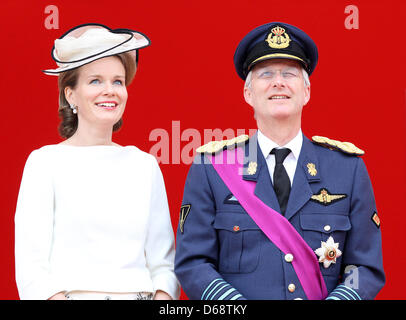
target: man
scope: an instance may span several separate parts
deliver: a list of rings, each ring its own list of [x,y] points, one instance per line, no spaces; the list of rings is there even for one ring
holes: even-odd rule
[[[250,138],[243,136],[227,141],[210,143],[200,148],[186,180],[177,236],[177,250],[175,262],[175,271],[186,294],[192,299],[373,299],[385,283],[382,262],[380,224],[370,180],[363,160],[359,157],[364,152],[351,144],[316,136],[310,140],[301,133],[301,118],[303,106],[310,100],[310,84],[308,76],[312,73],[317,63],[318,55],[317,47],[311,38],[301,30],[286,23],[274,22],[256,28],[245,36],[236,49],[234,62],[238,75],[245,81],[244,94],[245,100],[254,110],[258,132]]]

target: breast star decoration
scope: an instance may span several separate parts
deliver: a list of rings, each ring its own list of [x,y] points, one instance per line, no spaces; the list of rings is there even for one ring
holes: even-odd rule
[[[319,257],[319,262],[323,264],[324,268],[328,268],[332,263],[336,264],[336,259],[342,255],[342,252],[338,249],[339,245],[339,243],[335,243],[333,238],[331,235],[326,242],[321,241],[321,247],[315,250],[315,252]]]

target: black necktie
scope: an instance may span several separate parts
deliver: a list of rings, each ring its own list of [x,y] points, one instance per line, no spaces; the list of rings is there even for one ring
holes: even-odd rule
[[[288,155],[292,150],[285,148],[279,149],[273,148],[270,154],[274,154],[276,162],[273,178],[274,189],[277,196],[281,211],[282,215],[286,214],[285,213],[289,197],[291,186],[289,177],[283,165],[283,162]]]

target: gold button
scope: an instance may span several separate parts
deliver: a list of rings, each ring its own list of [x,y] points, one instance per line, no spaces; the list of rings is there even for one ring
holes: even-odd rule
[[[294,257],[293,256],[293,255],[289,253],[285,255],[285,261],[290,263],[292,262]]]
[[[324,225],[324,230],[328,232],[329,231],[331,230],[331,226],[330,225],[326,225],[325,227]]]
[[[294,292],[296,288],[294,284],[289,284],[288,287],[289,292],[293,293]]]
[[[236,226],[233,227],[233,230],[234,232],[238,232],[240,229],[240,227],[236,225]]]

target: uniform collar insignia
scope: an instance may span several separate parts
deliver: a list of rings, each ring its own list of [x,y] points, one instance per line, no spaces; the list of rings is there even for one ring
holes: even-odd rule
[[[318,182],[321,180],[321,175],[319,163],[317,154],[314,145],[309,139],[304,136],[303,138],[303,142],[298,162],[298,166],[300,162],[300,164],[303,169],[303,172],[306,176],[309,183]]]
[[[308,172],[312,177],[313,175],[313,177],[317,175],[317,171],[316,167],[314,163],[307,163]]]
[[[266,163],[258,143],[258,137],[256,133],[250,137],[248,142],[245,146],[245,155],[243,167],[243,180],[256,181],[260,172],[262,166]]]
[[[256,173],[258,164],[254,161],[250,161],[248,164],[248,166],[247,171],[248,175],[254,175]]]

